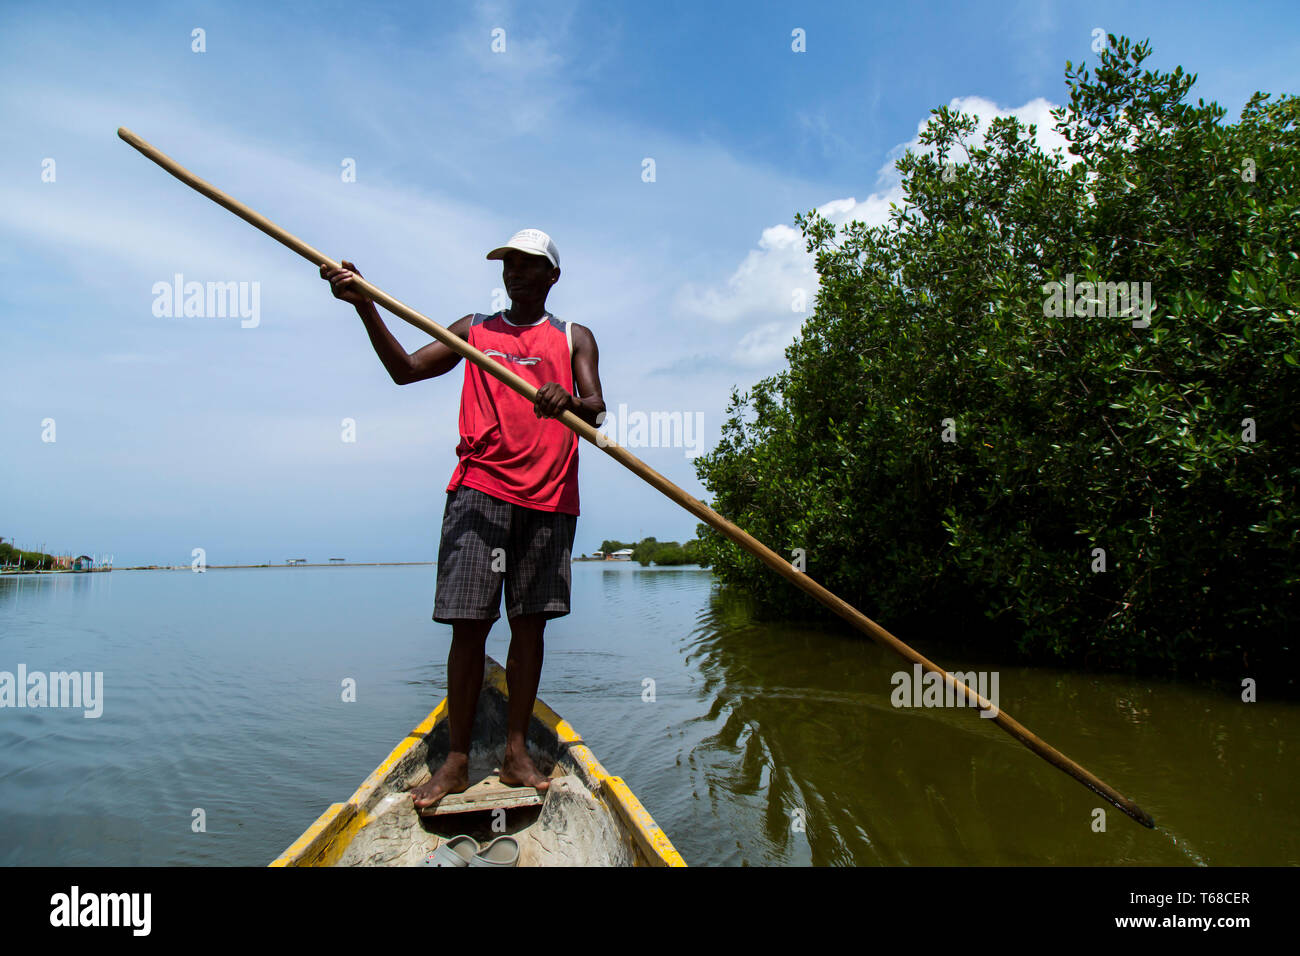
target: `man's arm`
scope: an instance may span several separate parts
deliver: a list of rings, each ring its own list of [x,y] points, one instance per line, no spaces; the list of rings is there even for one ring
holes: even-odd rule
[[[437,340],[408,355],[384,324],[374,303],[356,307],[373,345],[396,384],[405,385],[443,375],[455,367],[462,358],[459,354]],[[466,341],[473,316],[467,315],[450,325],[448,331]]]
[[[373,301],[355,286],[353,279],[361,275],[353,263],[343,260],[341,269],[332,270],[325,266],[321,266],[321,276],[331,283],[332,292],[336,298],[354,305],[367,330],[372,345],[394,382],[403,385],[439,376],[451,370],[460,360],[461,356],[437,340],[409,355],[383,322]],[[467,315],[450,326],[448,331],[467,341],[472,315]]]
[[[599,353],[594,336],[586,327],[575,323],[572,328],[573,346],[572,364],[575,387],[581,398],[569,394],[559,383],[548,383],[538,390],[535,410],[539,417],[558,417],[565,410],[571,411],[589,424],[596,426],[598,417],[606,410],[598,370]]]

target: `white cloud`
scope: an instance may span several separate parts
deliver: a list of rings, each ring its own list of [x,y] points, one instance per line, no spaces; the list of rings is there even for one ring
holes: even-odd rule
[[[792,320],[788,317],[795,289],[803,289],[810,313],[819,285],[812,254],[807,252],[800,231],[783,223],[763,229],[755,249],[751,249],[726,281],[711,285],[689,282],[680,287],[673,302],[678,313],[726,324],[744,320],[753,327],[741,335],[730,356],[733,361],[749,368],[769,365],[782,359],[784,349],[799,333],[805,313]],[[817,211],[838,229],[852,220],[879,227],[888,221],[891,204],[902,204],[903,190],[893,163],[907,151],[926,152],[931,148],[922,146],[919,137],[929,118],[918,123],[918,136],[892,150],[879,178],[886,187],[861,201],[851,197],[827,201]],[[979,125],[970,140],[973,146],[984,142],[990,122],[998,116],[1013,116],[1023,123],[1036,125],[1035,142],[1046,151],[1068,147],[1068,143],[1055,129],[1051,111],[1056,106],[1040,96],[1017,108],[1004,108],[981,96],[955,97],[949,104],[952,109],[976,116]]]
[[[731,322],[746,316],[791,309],[792,298],[798,288],[810,295],[817,285],[811,258],[805,251],[802,237],[796,229],[783,223],[762,230],[757,249],[751,250],[722,288],[701,288],[692,283],[683,284],[676,296],[675,307],[686,314],[722,322]]]
[[[742,335],[731,354],[731,360],[745,367],[760,367],[781,360],[785,348],[798,334],[805,317],[811,312],[819,285],[812,254],[807,253],[804,236],[791,226],[780,224],[762,230],[757,249],[752,249],[724,284],[710,287],[688,282],[679,288],[674,303],[677,312],[722,323],[768,319]],[[875,226],[886,223],[891,203],[902,201],[902,188],[897,184],[860,202],[852,197],[833,200],[819,207],[817,212],[838,228],[852,220]],[[796,293],[803,295],[805,311],[793,313]]]
[[[1054,129],[1055,121],[1050,112],[1057,106],[1041,96],[1013,109],[1000,107],[992,101],[980,96],[954,97],[948,105],[952,111],[973,115],[977,121],[977,127],[967,140],[970,147],[978,147],[985,143],[990,123],[998,117],[1011,116],[1025,124],[1036,126],[1034,142],[1048,154],[1058,147],[1065,151],[1067,163],[1077,160],[1068,150],[1069,142]],[[882,181],[898,182],[898,175],[893,164],[907,152],[930,154],[934,152],[934,146],[923,146],[920,141],[920,134],[929,122],[930,116],[918,122],[918,135],[908,142],[894,148],[881,172]],[[964,157],[960,149],[951,156],[954,162],[964,162]]]

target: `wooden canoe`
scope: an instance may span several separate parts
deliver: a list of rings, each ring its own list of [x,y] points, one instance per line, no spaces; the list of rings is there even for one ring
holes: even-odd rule
[[[503,787],[495,773],[504,749],[508,693],[504,668],[487,657],[470,752],[471,790],[442,799],[434,816],[418,816],[407,791],[427,780],[448,752],[447,702],[445,698],[378,766],[346,803],[332,804],[271,866],[417,866],[443,839],[465,832],[483,843],[505,831],[520,841],[519,866],[685,866],[681,855],[621,778],[608,773],[572,726],[539,699],[535,704],[526,742],[537,767],[552,778],[543,796],[531,788]]]

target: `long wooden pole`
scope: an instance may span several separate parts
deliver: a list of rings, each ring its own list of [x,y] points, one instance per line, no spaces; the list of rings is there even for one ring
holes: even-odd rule
[[[884,629],[756,539],[689,494],[568,410],[559,417],[569,428],[758,559],[788,581],[815,598],[859,630],[912,663],[940,676],[957,700],[975,701],[981,711],[996,713],[991,720],[1033,752],[1071,776],[1145,826],[1154,829],[1154,820],[1132,801],[1038,737],[1006,713]],[[200,178],[127,129],[118,128],[119,137],[170,174],[315,264],[341,268],[340,264]],[[425,332],[531,401],[535,401],[536,387],[429,318],[412,309],[358,276],[352,283],[386,309]]]

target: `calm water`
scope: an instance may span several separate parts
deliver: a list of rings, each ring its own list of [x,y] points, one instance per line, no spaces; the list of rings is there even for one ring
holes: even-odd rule
[[[889,700],[898,660],[867,641],[814,630],[753,624],[742,603],[719,594],[708,571],[574,564],[574,614],[550,624],[541,696],[581,731],[609,771],[623,776],[691,864],[1299,864],[1300,706],[1267,702],[1251,704],[1203,687],[1000,667],[1000,704],[1023,724],[1143,805],[1161,827],[1148,832],[1112,809],[1104,834],[1092,831],[1092,809],[1102,801],[968,710],[894,709]],[[145,572],[0,578],[0,671],[103,671],[104,716],[86,720],[79,709],[0,709],[0,864],[265,865],[331,803],[346,799],[379,761],[442,697],[449,628],[432,623],[433,567]],[[901,635],[951,669],[993,669],[988,663],[957,659],[914,635]],[[504,662],[508,633],[502,620],[489,639],[489,653]],[[357,702],[342,702],[343,679],[356,680]],[[206,833],[190,829],[196,807],[206,812]],[[655,681],[655,702],[642,701],[644,679]],[[791,826],[796,812],[807,822],[803,833]]]

